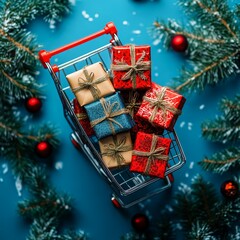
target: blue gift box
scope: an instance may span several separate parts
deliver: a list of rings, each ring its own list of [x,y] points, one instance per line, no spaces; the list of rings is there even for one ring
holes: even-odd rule
[[[116,93],[91,103],[84,106],[86,110],[88,117],[98,139],[99,139],[122,132],[124,132],[132,128],[135,124],[132,118],[125,107],[123,100],[118,91]]]

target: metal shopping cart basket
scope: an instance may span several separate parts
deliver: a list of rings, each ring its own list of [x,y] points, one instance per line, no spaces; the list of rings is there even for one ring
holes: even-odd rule
[[[117,34],[117,30],[114,24],[110,22],[102,30],[64,46],[51,51],[41,50],[39,53],[39,58],[44,68],[47,68],[54,82],[61,101],[62,102],[64,115],[72,130],[71,139],[74,145],[84,152],[87,157],[99,173],[111,187],[113,192],[111,198],[113,204],[117,207],[127,208],[163,191],[171,187],[171,183],[173,182],[172,173],[181,167],[185,162],[185,156],[178,138],[175,131],[171,132],[164,129],[163,136],[172,139],[169,156],[169,164],[165,175],[165,179],[156,178],[142,175],[138,173],[130,172],[128,167],[123,167],[113,170],[108,169],[103,163],[99,151],[94,144],[92,140],[88,136],[79,122],[73,108],[73,102],[74,96],[67,81],[66,76],[69,72],[71,73],[78,70],[87,65],[100,61],[102,62],[107,72],[111,75],[110,67],[111,49],[113,45],[122,45],[122,44]],[[93,41],[91,40],[100,40],[104,37],[108,39],[108,44],[99,46],[93,50],[89,52],[84,52],[87,48],[84,45]],[[67,52],[71,50],[75,52],[76,58],[67,61],[60,64],[51,64],[50,60],[55,63],[60,61],[56,56]],[[79,54],[80,50],[77,48],[81,46],[83,47],[83,54]],[[111,38],[109,42],[109,34]]]

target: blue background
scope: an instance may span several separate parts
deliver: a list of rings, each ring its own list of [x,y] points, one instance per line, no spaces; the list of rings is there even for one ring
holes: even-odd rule
[[[182,116],[178,119],[175,128],[185,153],[187,161],[184,167],[174,173],[175,181],[172,189],[164,192],[155,197],[129,209],[121,211],[113,207],[110,200],[111,190],[101,177],[87,160],[85,156],[75,149],[69,139],[71,130],[62,114],[62,106],[51,78],[47,70],[40,68],[38,82],[46,84],[45,91],[46,98],[43,102],[43,107],[40,113],[31,117],[29,124],[40,124],[50,122],[59,128],[61,132],[59,138],[61,142],[60,146],[53,155],[54,167],[51,172],[51,182],[59,190],[67,193],[74,198],[73,218],[67,222],[66,227],[81,229],[87,233],[90,239],[97,240],[117,240],[122,235],[132,230],[131,219],[134,214],[140,212],[147,214],[150,220],[154,222],[161,218],[161,210],[174,200],[174,193],[181,183],[188,184],[197,173],[204,175],[205,179],[214,182],[218,191],[221,183],[228,177],[226,174],[221,176],[203,171],[197,163],[205,157],[223,148],[223,144],[212,143],[202,138],[201,133],[201,123],[206,120],[214,119],[219,112],[218,103],[223,96],[233,97],[239,89],[239,84],[236,79],[224,81],[216,87],[207,87],[204,92],[197,92],[186,95],[187,101],[184,107]],[[158,19],[163,20],[174,18],[180,21],[187,21],[181,8],[176,5],[176,1],[162,0],[158,1],[108,0],[77,0],[74,4],[72,11],[56,28],[51,28],[39,18],[31,24],[30,29],[36,36],[43,49],[51,50],[71,42],[102,29],[107,22],[113,21],[118,29],[118,34],[123,44],[131,43],[140,44],[149,44],[152,48],[152,73],[153,81],[163,85],[169,85],[174,77],[178,76],[181,68],[185,61],[184,55],[163,48],[161,44],[156,46],[149,30],[154,20]],[[0,167],[0,240],[16,240],[25,239],[28,233],[29,225],[17,212],[17,202],[24,199],[25,186],[20,197],[15,186],[16,181],[8,164],[3,160]],[[70,60],[73,55],[69,55]],[[231,0],[230,4],[235,3]]]

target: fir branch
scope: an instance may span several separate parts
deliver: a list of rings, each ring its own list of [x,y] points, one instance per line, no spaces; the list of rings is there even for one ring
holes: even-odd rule
[[[202,166],[202,167],[204,170],[213,172],[214,173],[222,174],[230,170],[231,169],[238,170],[240,167],[240,149],[237,147],[233,148],[233,147],[225,149],[223,151],[216,153],[212,156],[208,158],[207,157],[198,163]]]

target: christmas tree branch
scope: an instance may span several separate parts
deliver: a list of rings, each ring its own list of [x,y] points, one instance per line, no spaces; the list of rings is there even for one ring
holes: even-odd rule
[[[163,24],[158,21],[155,21],[153,24],[156,29],[160,29],[167,32],[172,35],[177,35],[177,34],[186,36],[187,37],[190,39],[191,39],[204,42],[215,44],[225,44],[226,42],[225,40],[217,39],[206,38],[204,37],[198,36],[194,34],[184,31],[177,31],[168,27],[167,26]]]
[[[213,12],[211,8],[207,6],[202,2],[199,0],[194,0],[198,5],[198,6],[211,15],[216,16],[217,18],[229,32],[234,38],[237,38],[237,36],[232,30],[228,24],[226,20],[221,17],[217,8],[216,8]]]

